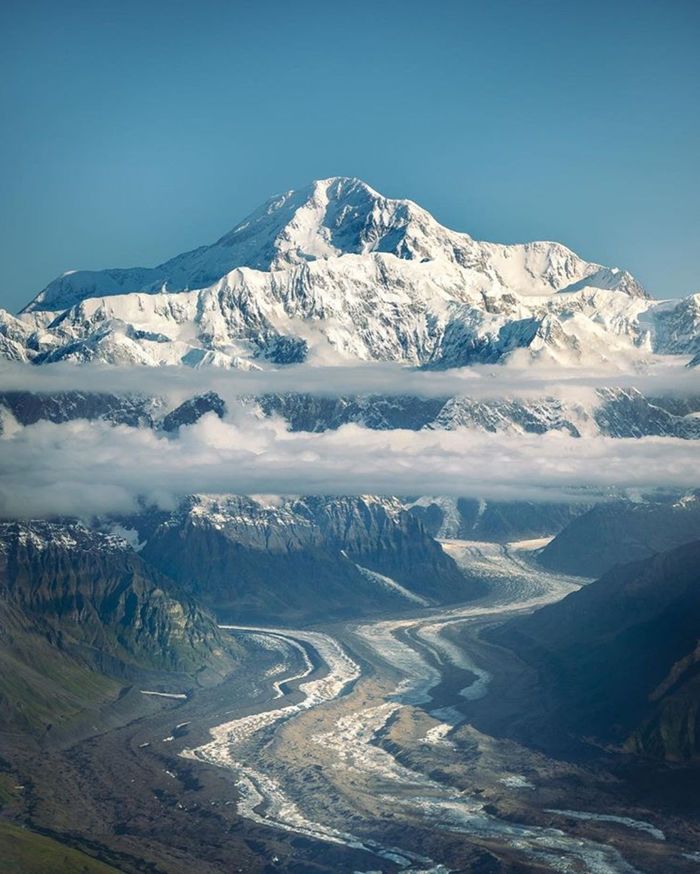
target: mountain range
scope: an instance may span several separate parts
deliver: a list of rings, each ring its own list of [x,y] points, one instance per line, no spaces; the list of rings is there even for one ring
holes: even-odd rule
[[[537,242],[507,245],[481,242],[441,226],[430,214],[411,201],[386,198],[361,181],[339,176],[272,198],[215,243],[178,256],[154,268],[70,271],[47,285],[18,316],[0,315],[0,356],[37,363],[66,361],[120,364],[211,366],[249,368],[309,362],[322,364],[348,360],[385,361],[440,368],[509,360],[540,361],[563,364],[643,362],[660,355],[682,356],[684,363],[700,353],[700,297],[655,301],[627,271],[584,260],[558,242]]]
[[[69,272],[50,283],[16,316],[0,312],[0,357],[34,366],[54,363],[276,369],[305,362],[321,370],[342,362],[388,362],[427,369],[508,363],[517,370],[542,363],[559,367],[605,366],[605,373],[694,364],[700,355],[700,294],[680,300],[656,300],[627,271],[584,260],[560,243],[493,244],[447,229],[412,201],[386,198],[361,181],[340,176],[274,197],[215,242],[153,267]],[[595,577],[620,562],[646,558],[699,537],[696,496],[678,491],[664,500],[650,493],[593,507],[584,490],[575,504],[425,496],[181,495],[177,506],[158,508],[145,501],[140,513],[89,520],[89,529],[71,519],[7,524],[5,602],[10,628],[41,627],[49,648],[60,642],[61,657],[111,679],[158,668],[191,673],[195,665],[230,664],[208,610],[231,621],[307,622],[467,601],[485,590],[440,545],[438,538],[499,541],[554,537],[537,556],[544,568]],[[576,437],[700,439],[700,391],[685,397],[609,385],[564,396],[478,398],[367,394],[264,393],[239,400],[254,417],[281,417],[290,431],[326,431],[350,424],[381,430],[477,429],[491,433],[538,434],[554,430]],[[152,430],[175,440],[203,416],[237,413],[213,390],[176,400],[140,389],[136,380],[132,391],[0,391],[0,436],[44,421],[99,420],[122,427]],[[136,637],[130,604],[145,621]],[[96,648],[110,654],[108,665],[94,662]],[[28,650],[10,650],[7,658],[23,660]],[[168,666],[161,659],[166,649],[176,661]]]
[[[657,496],[652,500],[621,500],[599,503],[578,516],[559,532],[539,554],[539,561],[542,566],[554,571],[590,577],[595,577],[608,571],[615,566],[648,558],[694,540],[700,535],[700,493],[691,492],[681,496]]]
[[[268,622],[281,619],[284,623],[365,615],[388,609],[398,610],[471,599],[485,590],[480,582],[463,573],[412,513],[398,499],[369,496],[289,498],[191,495],[173,512],[151,512],[117,520],[139,544],[139,555],[171,578],[226,620]]]

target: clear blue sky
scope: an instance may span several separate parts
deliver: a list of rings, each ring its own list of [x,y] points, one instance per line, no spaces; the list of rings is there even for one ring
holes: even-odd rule
[[[149,265],[220,236],[269,195],[328,175],[356,175],[386,194],[416,199],[445,224],[491,240],[559,239],[588,258],[629,268],[658,296],[676,296],[700,288],[700,3],[695,0],[559,0],[331,2],[127,0],[5,0],[0,6],[0,103],[4,123],[0,144],[0,305],[15,311],[57,274],[72,268]]]

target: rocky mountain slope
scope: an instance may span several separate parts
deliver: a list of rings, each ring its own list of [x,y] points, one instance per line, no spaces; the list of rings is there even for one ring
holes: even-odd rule
[[[470,599],[482,591],[479,582],[466,578],[454,562],[397,499],[366,498],[287,498],[224,496],[192,496],[174,513],[158,513],[122,520],[120,524],[133,526],[142,545],[141,554],[147,561],[187,587],[222,618],[285,622],[366,614],[383,609],[398,609]]]
[[[700,756],[700,733],[697,727],[700,704],[698,632],[700,625],[700,540],[643,560],[614,568],[595,582],[530,616],[515,619],[488,634],[489,638],[511,649],[538,673],[538,684],[530,695],[529,712],[525,718],[531,738],[537,734],[537,725],[548,726],[543,736],[551,736],[551,731],[589,738],[607,744],[623,745],[640,753],[681,760]]]
[[[97,392],[79,392],[75,391],[52,393],[38,393],[27,391],[0,391],[0,411],[10,414],[19,424],[24,426],[33,424],[39,421],[49,421],[58,423],[81,419],[93,420],[99,419],[117,424],[125,424],[134,427],[153,427],[157,425],[159,400],[133,395],[121,395]],[[0,420],[0,433],[3,426]]]
[[[520,501],[481,501],[473,499],[424,496],[408,504],[410,512],[418,518],[429,533],[438,538],[506,543],[549,536],[562,530],[574,519],[589,508],[586,504],[566,504]]]
[[[208,682],[232,669],[234,663],[230,645],[222,639],[212,617],[197,606],[190,596],[142,560],[122,538],[91,531],[78,524],[34,523],[0,523],[0,613],[2,617],[2,637],[0,641],[0,726],[35,733],[58,727],[118,696],[120,688],[139,678],[178,675],[181,682]]]
[[[305,394],[270,394],[251,399],[265,415],[277,414],[283,417],[293,431],[322,431],[353,423],[380,430],[395,428],[449,430],[462,427],[491,432],[542,433],[553,430],[562,430],[574,436],[601,434],[613,437],[672,436],[687,439],[700,439],[700,394],[682,399],[670,397],[647,397],[635,389],[596,389],[569,402],[552,396],[539,399],[474,399],[467,397],[423,398],[399,395],[394,397],[375,395],[326,398]]]
[[[655,554],[700,538],[700,496],[693,493],[681,498],[652,499],[641,501],[616,501],[598,504],[571,521],[539,554],[538,561],[545,567],[551,570],[590,577],[598,576],[616,565],[651,557]]]
[[[637,389],[611,389],[594,390],[573,402],[551,397],[539,399],[473,399],[466,397],[431,397],[371,395],[326,397],[303,393],[267,394],[229,402],[228,412],[239,406],[257,414],[283,417],[291,431],[324,432],[352,423],[371,429],[450,430],[462,427],[494,433],[543,433],[557,429],[576,437],[600,434],[615,437],[668,436],[684,439],[700,439],[700,394],[684,398],[643,396]],[[140,395],[85,392],[36,393],[25,391],[0,391],[0,432],[14,420],[22,426],[44,420],[60,423],[76,419],[101,420],[112,423],[175,432],[183,425],[191,425],[209,412],[224,417],[228,406],[219,395],[211,391],[191,397],[172,408],[164,399]]]

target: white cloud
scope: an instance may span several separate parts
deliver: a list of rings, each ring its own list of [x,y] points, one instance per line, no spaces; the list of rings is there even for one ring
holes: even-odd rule
[[[438,494],[510,499],[574,500],[608,495],[612,490],[699,487],[698,442],[652,437],[630,440],[595,437],[572,438],[556,431],[542,435],[492,434],[463,429],[454,431],[375,431],[352,425],[320,434],[288,432],[282,420],[258,418],[233,402],[225,422],[212,415],[172,436],[100,422],[75,421],[57,425],[46,421],[24,428],[7,419],[0,445],[0,514],[6,517],[92,514],[135,509],[139,497],[167,508],[192,491],[252,494]],[[452,371],[420,371],[389,363],[315,367],[307,364],[273,371],[248,372],[213,369],[196,371],[185,368],[122,368],[65,364],[37,367],[7,362],[0,364],[0,389],[51,392],[75,390],[165,396],[173,404],[206,390],[215,390],[226,400],[267,392],[306,392],[320,395],[403,394],[430,397],[465,395],[475,398],[559,396],[571,401],[588,396],[598,386],[634,387],[647,394],[700,395],[700,372],[662,363],[643,374],[508,366],[476,367]]]
[[[420,370],[389,362],[378,362],[331,366],[296,365],[273,370],[248,371],[214,368],[199,370],[182,367],[116,367],[92,364],[85,366],[65,363],[37,366],[8,361],[0,362],[0,391],[23,390],[48,393],[74,390],[122,394],[133,393],[166,396],[177,402],[198,393],[214,390],[226,399],[265,393],[303,392],[323,396],[374,394],[443,397],[463,395],[475,398],[569,396],[576,390],[604,387],[636,388],[644,393],[686,396],[700,393],[700,370],[681,367],[676,360],[667,364],[657,364],[644,372],[623,373],[613,368],[590,369],[540,366],[518,367],[513,364],[469,367],[444,371]]]
[[[38,423],[7,434],[0,442],[0,516],[12,517],[95,514],[136,509],[138,497],[171,509],[181,496],[194,492],[256,494],[437,494],[509,499],[576,500],[609,495],[611,490],[700,487],[697,443],[673,438],[650,437],[626,440],[601,437],[573,438],[560,432],[532,435],[493,434],[463,429],[452,431],[374,431],[352,424],[327,433],[288,432],[283,421],[274,418],[261,420],[240,410],[224,422],[211,413],[174,436],[101,422]]]

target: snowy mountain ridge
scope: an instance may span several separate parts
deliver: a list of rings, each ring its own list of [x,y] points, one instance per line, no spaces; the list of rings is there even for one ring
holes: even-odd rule
[[[35,363],[66,361],[117,364],[262,367],[311,361],[320,364],[351,360],[394,361],[415,366],[454,367],[511,359],[567,364],[640,362],[657,355],[697,356],[700,352],[700,296],[664,302],[652,300],[628,272],[584,261],[560,243],[541,242],[513,245],[483,243],[441,226],[430,214],[411,201],[386,199],[360,180],[334,177],[271,199],[212,246],[195,249],[154,268],[71,272],[49,284],[18,317],[0,313],[0,356]]]
[[[312,361],[320,364],[351,360],[392,361],[418,366],[451,367],[503,361],[514,356],[568,365],[646,360],[655,355],[694,355],[700,352],[700,295],[669,303],[629,297],[619,292],[589,289],[546,297],[521,297],[505,292],[488,293],[468,287],[468,272],[456,265],[406,262],[388,255],[348,256],[267,273],[239,268],[205,290],[189,292],[135,293],[88,299],[63,312],[37,312],[0,318],[0,354],[7,358],[38,363],[65,361],[118,364],[256,367]]]
[[[181,291],[208,287],[239,266],[270,272],[350,254],[387,253],[409,261],[444,260],[480,274],[485,280],[520,294],[544,295],[580,286],[590,275],[596,287],[621,290],[631,296],[647,296],[639,284],[627,272],[587,262],[559,243],[545,242],[505,245],[478,242],[466,234],[444,228],[429,213],[411,201],[385,198],[361,180],[336,176],[272,198],[212,245],[200,247],[171,259],[154,268],[135,268],[94,271],[69,271],[49,284],[27,307],[28,311],[67,309],[85,298],[135,292]]]

